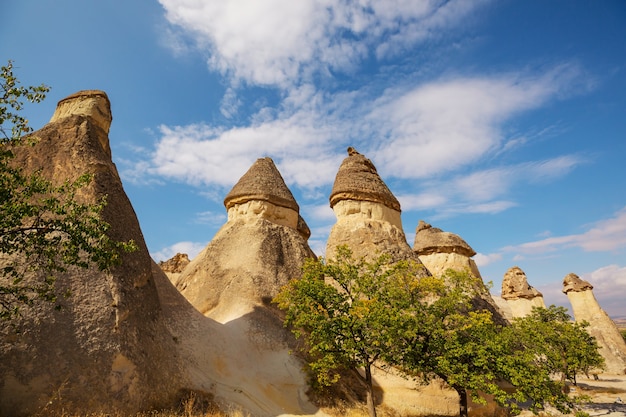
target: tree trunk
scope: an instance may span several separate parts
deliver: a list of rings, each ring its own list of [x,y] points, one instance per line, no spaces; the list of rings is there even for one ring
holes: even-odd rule
[[[468,405],[467,392],[465,388],[461,387],[454,387],[454,388],[457,392],[459,396],[459,413],[460,417],[468,417]]]
[[[372,379],[371,371],[371,367],[368,363],[365,367],[365,380],[367,388],[366,404],[368,411],[370,417],[376,417],[376,410],[374,400],[373,384]]]

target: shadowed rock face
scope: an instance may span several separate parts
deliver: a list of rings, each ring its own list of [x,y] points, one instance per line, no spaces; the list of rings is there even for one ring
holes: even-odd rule
[[[108,203],[101,215],[111,225],[108,235],[117,240],[134,240],[139,248],[136,252],[122,255],[122,265],[104,273],[94,267],[88,270],[73,268],[58,276],[56,281],[57,303],[38,301],[32,306],[22,308],[22,315],[8,322],[0,322],[0,415],[15,416],[30,414],[44,406],[51,411],[56,405],[56,399],[62,398],[64,410],[130,412],[156,406],[171,404],[178,395],[178,390],[185,385],[174,343],[162,320],[162,312],[152,272],[153,263],[149,255],[133,209],[124,191],[111,157],[107,132],[112,118],[107,95],[99,91],[88,91],[75,94],[61,101],[50,123],[34,134],[38,139],[36,146],[19,148],[14,162],[28,172],[40,170],[42,175],[56,183],[75,179],[86,172],[94,174],[93,182],[80,191],[79,199],[93,203],[105,195]],[[26,282],[37,279],[36,273],[27,273],[25,277]]]
[[[541,307],[545,308],[545,305],[542,294],[532,286],[528,284],[526,275],[519,267],[514,266],[505,273],[502,284],[502,298],[510,310],[511,318],[524,317],[531,313],[533,307]]]
[[[570,273],[564,277],[563,284],[563,292],[566,293],[571,304],[576,321],[580,322],[587,321],[590,325],[586,328],[590,334],[596,338],[600,347],[600,353],[605,358],[606,368],[607,373],[622,374],[626,373],[626,343],[622,337],[616,325],[599,305],[592,291],[593,287],[590,283],[578,277],[576,274]]]

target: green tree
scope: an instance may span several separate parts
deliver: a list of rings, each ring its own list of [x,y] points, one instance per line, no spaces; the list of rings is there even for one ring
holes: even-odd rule
[[[500,340],[501,327],[495,323],[490,311],[472,311],[472,299],[476,294],[477,284],[476,279],[470,273],[448,270],[444,276],[434,281],[435,285],[430,285],[426,296],[398,297],[390,300],[401,313],[401,325],[393,329],[400,331],[393,336],[396,342],[384,358],[424,382],[429,382],[435,378],[442,380],[459,394],[459,412],[461,416],[468,416],[468,394],[479,402],[485,402],[480,395],[491,394],[501,405],[506,405],[512,400],[520,400],[500,387],[506,375],[501,368],[501,359],[510,354]],[[410,287],[423,291],[423,287],[415,284]]]
[[[384,293],[389,287],[385,284],[394,277],[414,276],[419,265],[403,262],[390,265],[388,256],[381,256],[373,262],[353,259],[351,251],[346,247],[338,247],[335,260],[310,259],[305,262],[301,279],[293,280],[274,298],[279,307],[286,311],[285,324],[291,326],[296,336],[305,338],[311,369],[320,385],[329,385],[338,381],[341,369],[351,370],[365,383],[368,412],[372,417],[376,415],[373,390],[372,371],[375,362],[382,358],[394,342],[392,328],[397,321],[397,311],[390,310],[386,301],[390,297]]]
[[[595,338],[588,333],[586,329],[590,324],[586,322],[573,322],[565,307],[559,307],[552,305],[547,308],[533,308],[532,313],[525,317],[516,319],[513,323],[512,329],[518,342],[525,347],[531,347],[539,353],[534,360],[537,366],[545,368],[549,373],[561,375],[561,386],[565,389],[565,381],[570,381],[576,385],[576,376],[582,373],[587,375],[593,370],[603,369],[605,361],[599,352],[599,347]]]
[[[353,259],[349,249],[340,246],[334,260],[308,260],[304,266],[302,278],[291,282],[283,288],[275,300],[286,313],[285,323],[291,326],[296,336],[305,338],[309,364],[319,383],[328,385],[338,381],[340,368],[353,370],[363,379],[367,388],[367,404],[370,415],[375,416],[371,370],[375,363],[395,367],[410,377],[426,382],[438,377],[458,392],[460,403],[460,416],[467,416],[468,394],[477,402],[486,402],[481,395],[490,394],[499,404],[518,412],[520,403],[530,403],[531,411],[538,412],[550,404],[562,411],[569,411],[574,404],[564,391],[562,381],[553,379],[553,373],[562,371],[571,379],[577,371],[585,371],[599,365],[596,346],[581,326],[563,320],[559,310],[549,309],[509,325],[497,324],[489,311],[477,311],[472,308],[472,301],[479,286],[476,278],[465,272],[447,271],[443,277],[424,277],[416,270],[422,266],[409,262],[389,263],[389,257],[383,255],[372,262]],[[569,348],[567,356],[553,359],[553,352],[563,352],[562,346],[566,341],[568,346],[581,346],[585,348]],[[503,381],[513,384],[514,390],[503,389]],[[527,326],[533,326],[537,331],[530,331]]]
[[[0,69],[0,258],[2,262],[0,269],[0,318],[7,319],[18,313],[20,307],[41,298],[52,301],[56,298],[54,288],[55,276],[73,266],[88,268],[93,265],[104,270],[120,262],[120,252],[136,249],[134,242],[117,242],[106,236],[110,225],[101,219],[100,213],[107,202],[103,199],[93,204],[80,203],[76,197],[77,191],[89,183],[93,176],[86,174],[74,181],[56,185],[45,179],[38,173],[26,173],[12,163],[15,151],[32,145],[38,139],[32,136],[25,136],[32,132],[27,119],[20,114],[24,106],[24,100],[34,103],[41,103],[49,89],[46,85],[23,87],[13,72],[13,61]],[[40,279],[33,281],[24,279],[25,272],[36,270]]]

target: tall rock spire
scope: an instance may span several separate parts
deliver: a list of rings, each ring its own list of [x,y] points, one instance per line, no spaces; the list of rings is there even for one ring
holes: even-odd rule
[[[574,273],[570,273],[564,277],[563,284],[563,291],[567,296],[571,304],[576,321],[586,321],[590,324],[587,329],[590,334],[595,337],[600,347],[600,353],[605,358],[606,372],[616,374],[624,374],[626,371],[626,343],[622,337],[616,325],[599,305],[593,293],[593,286],[588,282],[583,280]]]
[[[169,405],[178,399],[179,390],[186,386],[174,342],[165,324],[152,269],[153,265],[135,214],[110,155],[108,129],[111,121],[110,106],[105,93],[98,91],[76,93],[61,101],[50,123],[33,134],[37,139],[35,145],[16,148],[14,161],[25,173],[36,172],[56,185],[73,180],[86,173],[93,174],[92,182],[78,191],[77,197],[81,202],[94,203],[106,195],[107,203],[100,216],[111,226],[107,233],[115,241],[133,240],[138,246],[137,252],[121,254],[121,265],[102,272],[96,267],[85,269],[71,267],[56,276],[55,289],[58,296],[56,304],[42,300],[21,309],[21,314],[10,322],[0,320],[0,414],[17,416],[35,414],[40,407],[53,411],[58,398],[62,398],[65,411],[98,412],[134,412],[150,407]],[[36,270],[24,273],[24,283],[37,282]]]

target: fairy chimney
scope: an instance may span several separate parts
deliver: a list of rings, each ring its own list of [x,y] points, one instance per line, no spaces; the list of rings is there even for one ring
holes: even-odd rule
[[[49,124],[32,134],[36,139],[34,146],[16,147],[13,162],[26,173],[36,172],[56,185],[75,180],[85,173],[94,175],[92,181],[78,190],[76,197],[79,202],[94,203],[105,197],[107,202],[100,215],[110,226],[107,235],[117,241],[134,241],[138,248],[134,253],[121,253],[121,264],[103,272],[93,265],[87,269],[68,267],[67,271],[56,274],[55,291],[58,299],[54,302],[38,299],[31,305],[23,305],[19,315],[9,321],[0,321],[0,415],[15,416],[51,413],[62,407],[64,412],[91,413],[133,413],[148,408],[172,405],[178,398],[179,390],[186,386],[182,363],[176,352],[176,346],[165,324],[152,269],[154,265],[147,250],[139,224],[111,158],[108,133],[112,118],[108,98],[103,91],[88,90],[80,92],[61,100]],[[38,271],[28,270],[22,277],[27,285],[42,279]],[[4,255],[0,260],[0,268],[9,260]],[[29,260],[16,257],[14,261],[25,262]]]
[[[461,237],[457,235],[432,226],[420,219],[416,231],[413,249],[418,255],[420,259],[432,274],[439,276],[443,274],[447,269],[461,270],[467,270],[475,276],[481,277],[476,264],[472,258],[476,253]]]
[[[420,262],[408,244],[402,227],[400,204],[379,175],[373,163],[350,146],[348,156],[340,165],[329,200],[337,220],[331,231],[327,242],[326,255],[332,259],[338,246],[347,245],[352,250],[355,257],[375,257],[383,253],[391,255],[394,260],[413,259]]]
[[[616,325],[599,305],[593,293],[593,286],[588,282],[580,278],[574,273],[567,274],[563,281],[563,291],[567,296],[571,305],[576,322],[588,321],[589,325],[587,329],[590,334],[595,337],[600,347],[600,353],[605,359],[606,372],[614,374],[622,374],[626,373],[626,343],[622,337]]]
[[[421,219],[416,229],[413,249],[430,273],[435,276],[443,276],[447,270],[466,271],[475,277],[477,296],[473,301],[474,307],[491,311],[498,322],[504,322],[505,316],[485,285],[475,262],[472,258],[476,253],[467,242],[457,235],[432,226]]]
[[[545,305],[542,294],[532,286],[528,284],[526,275],[521,268],[514,266],[509,269],[504,275],[502,283],[502,287],[501,298],[505,300],[507,305],[510,309],[512,318],[524,317],[528,315],[532,312],[533,307],[540,307],[545,308]]]
[[[239,314],[247,313],[259,306],[267,306],[283,285],[300,275],[300,269],[306,258],[315,257],[307,242],[309,228],[299,214],[299,207],[272,160],[267,157],[258,159],[233,187],[224,200],[224,204],[228,212],[228,219],[209,244],[185,269],[176,282],[177,287],[200,312],[221,322]]]

